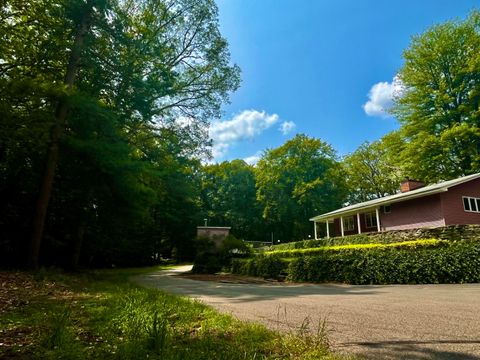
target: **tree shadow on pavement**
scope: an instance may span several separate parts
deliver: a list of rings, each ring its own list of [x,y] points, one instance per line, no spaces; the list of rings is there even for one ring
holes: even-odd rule
[[[348,350],[352,346],[362,349],[355,354],[368,359],[397,359],[420,360],[428,359],[443,360],[479,360],[480,357],[467,352],[480,347],[480,340],[435,340],[417,341],[399,340],[397,341],[361,342],[342,343],[337,346],[337,350]],[[458,345],[458,351],[447,350],[441,348],[447,346],[451,347],[453,345]]]
[[[370,295],[381,293],[382,286],[377,285],[373,286],[330,284],[287,284],[283,283],[265,284],[244,284],[226,283],[192,280],[175,276],[170,276],[159,273],[138,276],[132,280],[144,286],[161,289],[165,291],[197,298],[203,296],[209,296],[229,299],[233,303],[238,303],[263,300],[267,300],[287,298],[310,295],[328,296],[349,295],[353,296]]]
[[[368,359],[406,359],[419,360],[428,359],[479,360],[480,340],[476,340],[477,334],[470,333],[469,337],[460,335],[459,337],[436,331],[428,331],[417,341],[414,333],[399,331],[407,340],[389,340],[385,337],[378,339],[362,335],[368,335],[368,325],[378,332],[384,328],[390,339],[398,339],[397,333],[388,333],[394,325],[390,322],[385,325],[376,321],[390,321],[388,316],[375,320],[376,311],[385,314],[390,308],[389,300],[395,304],[396,299],[395,294],[401,297],[405,288],[401,285],[366,285],[319,284],[257,283],[224,283],[216,281],[200,281],[172,275],[176,273],[160,272],[137,277],[133,280],[141,285],[202,300],[212,305],[223,306],[222,311],[229,311],[235,307],[229,307],[235,303],[248,312],[257,312],[257,316],[247,316],[275,328],[284,328],[283,322],[287,323],[286,305],[295,307],[296,302],[300,303],[308,297],[308,306],[302,310],[301,314],[313,311],[325,311],[340,304],[364,303],[363,307],[350,309],[352,311],[359,311],[355,325],[349,319],[353,313],[347,311],[344,315],[340,314],[336,323],[339,327],[335,342],[343,337],[343,341],[333,344],[333,350],[357,354]],[[399,303],[392,315],[398,324],[405,323],[401,311],[408,311],[405,303]],[[412,319],[417,327],[408,327],[412,331],[423,326],[422,318]],[[270,319],[271,315],[275,313],[275,309],[268,306],[268,300],[274,300],[272,307],[277,305],[277,319]],[[265,301],[262,310],[254,310],[251,306],[255,307],[257,302]],[[326,302],[328,306],[316,309],[316,304]],[[353,339],[370,339],[373,341],[363,341],[349,342]],[[420,295],[417,291],[424,287],[415,288],[414,298]],[[426,340],[424,336],[433,337],[437,335],[438,339]],[[380,307],[373,297],[386,306]],[[373,322],[368,323],[370,315],[374,317]],[[298,325],[293,318],[292,324]],[[453,339],[444,339],[449,335]],[[467,294],[476,294],[474,291]]]

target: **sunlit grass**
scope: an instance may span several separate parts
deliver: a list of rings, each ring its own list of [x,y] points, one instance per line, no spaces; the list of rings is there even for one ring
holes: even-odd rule
[[[0,357],[47,359],[144,359],[148,358],[161,359],[332,359],[339,358],[330,353],[327,340],[320,340],[317,332],[299,332],[283,335],[268,330],[260,325],[241,322],[193,300],[164,293],[158,290],[142,288],[128,281],[128,277],[157,269],[120,269],[96,271],[77,274],[43,271],[37,274],[36,281],[54,283],[58,290],[30,298],[28,303],[0,316],[0,328],[12,333],[22,328],[30,343],[0,348]]]

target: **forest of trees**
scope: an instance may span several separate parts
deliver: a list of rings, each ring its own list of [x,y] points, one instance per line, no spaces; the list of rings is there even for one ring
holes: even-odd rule
[[[206,217],[211,225],[229,225],[235,236],[246,240],[269,241],[272,235],[283,242],[307,238],[314,230],[307,218],[343,205],[395,193],[401,179],[407,176],[431,183],[480,171],[480,12],[474,10],[467,19],[438,25],[415,37],[404,53],[404,64],[397,75],[403,90],[396,99],[392,112],[400,123],[399,129],[341,158],[326,141],[299,134],[279,147],[266,150],[255,167],[237,159],[216,164],[204,164],[210,153],[209,121],[219,118],[222,105],[239,86],[240,70],[231,62],[227,43],[219,32],[217,8],[213,0],[10,0],[0,5],[0,261],[1,266],[53,265],[74,268],[86,266],[137,265],[153,263],[161,257],[188,261],[194,254],[195,227]]]

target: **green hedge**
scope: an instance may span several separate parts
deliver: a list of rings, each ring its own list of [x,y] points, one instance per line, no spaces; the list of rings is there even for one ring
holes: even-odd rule
[[[300,249],[282,250],[266,251],[264,255],[274,255],[286,258],[304,256],[311,256],[319,254],[326,251],[358,250],[364,250],[378,248],[376,249],[389,248],[408,248],[410,249],[439,247],[448,245],[449,241],[434,239],[423,239],[419,240],[407,241],[387,244],[376,243],[360,244],[353,244],[329,246],[325,246],[314,248]]]
[[[287,275],[287,280],[301,282],[337,282],[355,284],[411,284],[480,282],[480,241],[462,241],[460,242],[450,242],[444,246],[432,248],[417,248],[413,251],[409,248],[394,248],[390,247],[359,249],[352,249],[336,251],[323,251],[314,256],[306,256],[294,258],[289,260],[276,256],[260,256],[250,259],[235,262],[232,271],[241,274],[274,278],[283,275]],[[274,269],[273,273],[268,273],[269,269]]]
[[[401,242],[399,241],[413,240],[425,238],[435,238],[449,241],[472,240],[480,240],[480,225],[452,225],[438,228],[427,228],[403,230],[395,230],[376,233],[377,232],[351,235],[343,237],[324,238],[317,240],[308,240],[286,243],[263,248],[268,251],[302,249],[351,244],[384,243],[382,244]]]
[[[275,256],[267,256],[260,255],[249,259],[232,259],[232,273],[244,275],[276,279],[286,277],[289,261],[285,259]]]
[[[322,247],[329,246],[337,245],[356,244],[363,244],[375,242],[368,235],[364,234],[358,234],[342,237],[333,237],[329,239],[325,238],[318,240],[306,240],[294,242],[287,243],[265,247],[264,246],[264,250],[268,251],[285,250],[302,249]],[[380,243],[382,241],[377,241]]]

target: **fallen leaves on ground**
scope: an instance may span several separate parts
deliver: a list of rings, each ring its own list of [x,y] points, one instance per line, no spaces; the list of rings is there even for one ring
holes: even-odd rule
[[[0,315],[20,310],[24,307],[46,299],[57,299],[69,301],[80,295],[68,290],[65,285],[60,283],[43,279],[36,280],[32,274],[26,272],[0,271]],[[23,348],[27,348],[33,344],[35,335],[32,327],[15,322],[7,322],[9,325],[0,329],[0,357],[10,359],[20,359],[26,354],[18,353]]]

